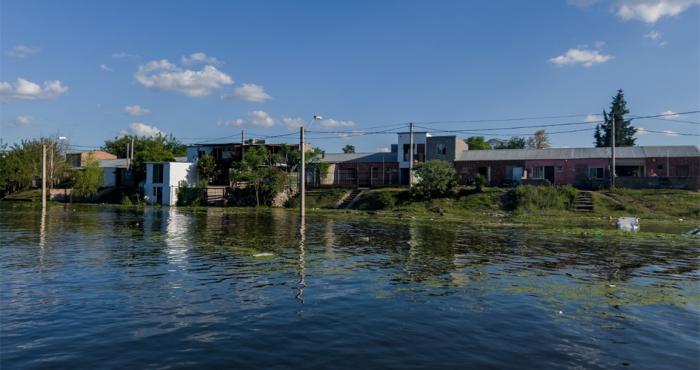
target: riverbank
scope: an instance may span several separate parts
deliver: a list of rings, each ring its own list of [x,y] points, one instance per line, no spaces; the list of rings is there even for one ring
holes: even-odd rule
[[[563,189],[548,187],[521,187],[516,189],[486,188],[479,192],[473,187],[461,187],[447,197],[428,200],[413,200],[406,188],[388,188],[367,190],[351,205],[351,209],[335,209],[336,206],[348,190],[344,189],[317,189],[307,192],[307,215],[321,217],[332,216],[350,220],[373,220],[391,223],[402,223],[412,219],[418,222],[468,224],[486,227],[515,227],[525,229],[537,230],[541,233],[561,233],[597,237],[609,235],[629,235],[616,230],[615,223],[616,217],[627,216],[639,217],[641,221],[641,232],[635,235],[642,237],[680,235],[700,225],[700,192],[683,190],[640,190],[622,189],[591,192],[593,211],[580,212],[573,210],[571,188]],[[196,212],[217,209],[227,213],[249,212],[255,208],[222,207],[177,207],[183,212]],[[17,206],[37,206],[39,197],[33,195],[30,202],[12,202]],[[144,207],[135,205],[109,205],[121,208]],[[53,206],[71,206],[65,203],[48,202]],[[294,212],[297,205],[292,203],[286,211]],[[267,207],[261,207],[256,211],[264,211]]]

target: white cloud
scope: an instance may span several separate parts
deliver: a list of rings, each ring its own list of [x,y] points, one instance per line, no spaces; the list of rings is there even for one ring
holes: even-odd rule
[[[106,64],[100,64],[99,69],[105,72],[111,72],[114,70]]]
[[[0,81],[0,101],[17,100],[27,100],[50,99],[54,98],[68,91],[68,87],[63,85],[58,80],[44,81],[43,86],[41,86],[33,82],[20,78],[18,78],[14,86],[8,82]]]
[[[116,52],[112,54],[112,57],[116,59],[122,59],[135,60],[140,59],[140,56],[139,55],[131,54],[127,53],[122,51],[123,52]]]
[[[666,110],[666,111],[659,113],[659,115],[663,115],[664,116],[659,118],[661,118],[670,120],[679,119],[681,116],[670,110]]]
[[[33,121],[31,117],[29,116],[18,116],[15,120],[14,125],[20,127],[25,127],[29,126],[32,122]]]
[[[205,66],[200,70],[183,69],[174,65],[165,59],[149,62],[145,65],[139,66],[138,70],[134,76],[139,83],[148,88],[164,91],[175,91],[191,97],[197,97],[208,96],[215,90],[234,83],[233,79],[225,73],[210,65]]]
[[[674,137],[676,137],[680,135],[676,132],[669,130],[663,130],[663,135]]]
[[[259,110],[248,113],[247,118],[243,119],[239,119],[229,120],[223,123],[230,126],[240,126],[247,125],[259,127],[270,127],[274,126],[275,120],[266,112]]]
[[[557,65],[571,65],[580,64],[586,67],[590,67],[596,64],[604,63],[613,58],[612,56],[603,54],[598,50],[573,48],[568,50],[565,54],[549,59],[550,62]]]
[[[305,122],[303,118],[297,117],[294,118],[290,117],[282,116],[281,120],[284,125],[290,130],[296,130],[300,127],[305,125]]]
[[[319,125],[323,127],[332,128],[352,127],[356,124],[352,121],[346,120],[324,119],[323,119],[319,121]]]
[[[657,31],[653,30],[643,36],[654,41],[660,40],[661,38],[661,34]]]
[[[224,64],[216,58],[208,56],[204,53],[200,52],[190,54],[189,56],[182,56],[181,59],[182,64],[187,66],[197,64],[217,65]]]
[[[590,114],[589,114],[585,117],[584,122],[591,123],[599,123],[604,120],[602,115]]]
[[[345,133],[341,133],[337,134],[338,137],[342,139],[348,140],[353,138],[354,137],[361,136],[366,132],[359,130],[352,130],[352,131]]]
[[[672,17],[680,14],[692,6],[700,4],[700,0],[619,0],[616,5],[617,11],[617,15],[624,20],[638,20],[652,24],[665,17]]]
[[[38,53],[40,50],[39,48],[31,47],[24,45],[20,44],[15,46],[12,50],[8,51],[7,54],[11,57],[20,58],[24,58],[31,55]]]
[[[142,107],[138,105],[132,105],[130,106],[125,106],[124,111],[130,115],[133,116],[140,116],[148,114],[151,112],[149,109]]]
[[[388,147],[381,147],[376,149],[378,150],[376,151],[381,152],[390,152],[390,148]]]
[[[642,127],[637,127],[636,130],[635,134],[640,135],[647,135],[648,133],[646,129]]]
[[[130,124],[127,130],[123,130],[121,133],[122,136],[131,135],[141,137],[152,137],[160,135],[164,135],[163,131],[154,126],[149,125],[144,123],[135,122]]]
[[[264,91],[264,87],[259,85],[253,84],[244,83],[241,87],[236,88],[232,94],[222,96],[223,99],[236,100],[240,100],[252,102],[264,102],[272,98],[271,96]]]

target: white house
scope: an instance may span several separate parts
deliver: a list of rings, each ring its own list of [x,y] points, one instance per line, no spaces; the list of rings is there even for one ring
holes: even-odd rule
[[[185,185],[194,185],[197,181],[197,176],[196,163],[188,162],[150,162],[146,164],[147,173],[144,188],[144,193],[150,204],[176,205],[177,201],[177,193],[180,186]]]

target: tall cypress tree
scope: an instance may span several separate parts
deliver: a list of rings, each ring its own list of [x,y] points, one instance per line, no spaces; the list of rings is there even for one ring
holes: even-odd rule
[[[615,124],[615,147],[626,146],[634,146],[637,139],[633,137],[637,130],[631,124],[631,120],[625,120],[624,115],[629,113],[626,104],[623,91],[620,89],[614,97],[611,104],[610,113],[603,112],[604,122],[596,127],[596,131],[594,135],[596,147],[608,147],[611,145],[612,127],[613,121]]]

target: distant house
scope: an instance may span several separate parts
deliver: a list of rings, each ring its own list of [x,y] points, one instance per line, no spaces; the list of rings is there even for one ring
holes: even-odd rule
[[[378,152],[374,153],[341,153],[325,154],[320,160],[320,162],[329,164],[327,172],[325,177],[318,173],[313,171],[307,172],[306,181],[310,185],[332,186],[332,185],[353,187],[358,186],[366,187],[394,185],[399,185],[399,165],[396,152]]]
[[[110,160],[117,159],[117,155],[102,151],[96,150],[94,151],[86,151],[80,152],[66,153],[66,162],[72,166],[80,168],[85,166],[89,157],[95,160]]]
[[[490,147],[491,149],[495,149],[507,143],[507,140],[498,139],[496,138],[492,138],[487,141],[487,143]]]
[[[103,170],[103,176],[102,187],[118,187],[127,185],[130,181],[129,167],[128,160],[123,158],[121,159],[106,159],[98,160],[99,165]]]
[[[188,162],[148,162],[146,165],[146,179],[144,183],[144,194],[150,204],[155,204],[168,205],[172,206],[177,204],[177,197],[178,189],[182,186],[191,186],[197,183],[197,174],[196,163]]]
[[[187,147],[187,161],[191,163],[195,163],[202,157],[206,155],[212,156],[216,163],[220,178],[214,179],[213,184],[224,185],[229,185],[229,172],[234,164],[241,161],[244,157],[246,152],[258,147],[264,147],[273,155],[279,154],[284,146],[295,149],[299,149],[299,144],[277,144],[267,143],[263,140],[250,139],[241,144],[240,142],[220,143],[200,143],[191,145]],[[307,143],[306,150],[312,149]]]

